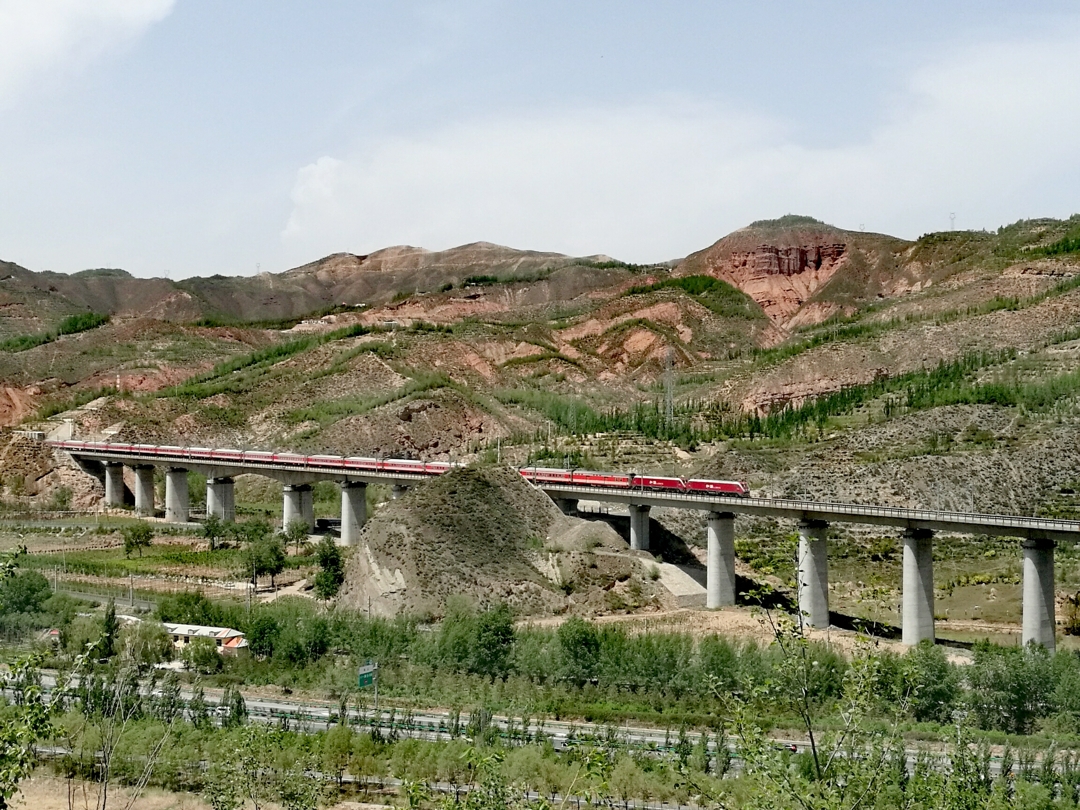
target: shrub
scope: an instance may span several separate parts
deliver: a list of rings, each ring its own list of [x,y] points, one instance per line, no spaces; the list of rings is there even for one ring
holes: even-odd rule
[[[223,662],[215,640],[207,637],[198,637],[193,639],[183,648],[183,661],[188,668],[200,674],[213,674],[222,670]]]
[[[320,569],[315,578],[314,586],[316,594],[322,599],[328,600],[336,596],[344,580],[344,562],[342,553],[332,537],[325,536],[319,544],[316,550],[316,558]]]
[[[0,582],[0,613],[4,614],[19,613],[38,613],[52,594],[48,580],[41,574],[35,571],[22,571]]]

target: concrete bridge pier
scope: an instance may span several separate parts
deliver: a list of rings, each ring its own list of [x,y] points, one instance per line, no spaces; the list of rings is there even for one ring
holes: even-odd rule
[[[1022,642],[1025,646],[1032,641],[1043,646],[1052,653],[1055,649],[1055,634],[1056,628],[1054,578],[1054,542],[1046,539],[1030,539],[1022,541],[1023,557],[1023,599]]]
[[[104,462],[105,478],[105,503],[109,506],[123,506],[125,486],[123,475],[124,465],[119,462]]]
[[[341,491],[341,541],[343,545],[348,546],[356,545],[359,534],[366,520],[366,483],[345,481],[340,483]]]
[[[135,507],[138,514],[148,516],[153,516],[155,512],[154,465],[138,465],[134,467],[135,479]]]
[[[235,520],[235,508],[234,479],[230,477],[207,478],[206,499],[206,516],[215,515],[222,520],[230,522]]]
[[[166,471],[165,520],[170,523],[187,523],[189,519],[189,511],[190,507],[187,472],[185,468],[168,467]]]
[[[572,515],[576,513],[578,508],[578,499],[570,498],[555,498],[554,501],[556,505],[564,515]]]
[[[726,512],[709,512],[707,522],[707,556],[706,607],[712,609],[733,605],[736,601],[736,588],[734,530],[735,514]]]
[[[314,521],[308,522],[308,513],[312,511],[311,484],[286,484],[282,489],[284,496],[281,513],[281,528],[286,529],[298,521],[302,521],[308,524],[310,528],[314,528]]]
[[[932,547],[933,532],[929,530],[909,529],[903,535],[902,632],[902,644],[913,646],[925,640],[935,641],[933,568]]]
[[[799,607],[807,625],[814,628],[826,628],[830,625],[828,597],[827,522],[814,520],[804,521],[798,523],[799,539],[797,565]]]
[[[650,505],[630,504],[628,508],[630,517],[630,550],[637,550],[648,551],[650,547],[649,536]]]
[[[300,518],[305,522],[308,527],[309,532],[313,531],[315,527],[314,507],[313,496],[313,489],[311,485],[306,485],[300,489],[300,505],[301,513]]]

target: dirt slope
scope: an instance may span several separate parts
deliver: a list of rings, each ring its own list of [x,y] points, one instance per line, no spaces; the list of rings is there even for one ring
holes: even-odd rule
[[[516,472],[499,466],[456,471],[414,488],[405,496],[382,507],[364,527],[356,553],[351,557],[341,598],[343,604],[365,608],[370,597],[372,611],[386,616],[404,611],[440,616],[450,595],[465,595],[484,607],[504,601],[523,614],[559,609],[565,599],[528,559],[529,547],[538,548],[562,516],[548,498],[526,484]]]

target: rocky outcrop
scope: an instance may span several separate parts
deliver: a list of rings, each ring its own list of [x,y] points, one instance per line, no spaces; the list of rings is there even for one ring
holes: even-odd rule
[[[811,311],[804,311],[804,306],[838,274],[845,274],[848,267],[857,290],[866,291],[881,284],[880,273],[867,272],[867,267],[877,266],[882,255],[900,250],[906,243],[887,237],[846,231],[803,217],[757,223],[730,234],[706,249],[688,257],[675,270],[679,275],[708,274],[734,285],[754,299],[777,327],[785,328],[813,324],[844,308],[831,300],[818,301]]]
[[[5,386],[0,386],[0,426],[15,426],[34,411],[41,393],[40,386],[31,386],[24,388]]]
[[[844,261],[847,245],[842,243],[780,247],[765,243],[748,252],[732,252],[725,260],[712,265],[712,274],[743,290],[757,302],[774,323],[783,325],[796,315],[802,305],[833,276]]]

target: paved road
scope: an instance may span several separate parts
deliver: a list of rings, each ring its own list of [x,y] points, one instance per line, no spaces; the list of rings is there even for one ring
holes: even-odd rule
[[[566,750],[581,745],[602,744],[606,746],[631,749],[659,756],[673,753],[680,732],[626,724],[621,726],[547,719],[530,722],[529,736],[532,741],[548,740],[556,750]],[[451,734],[453,718],[449,712],[434,710],[411,711],[383,706],[377,713],[372,708],[347,710],[347,723],[358,728],[377,728],[388,736],[436,741],[464,738],[470,719],[470,713],[460,713],[457,719],[458,732]],[[279,725],[290,730],[310,733],[326,730],[338,724],[338,708],[325,702],[293,700],[244,695],[250,721]],[[512,718],[505,715],[491,715],[487,722],[505,738],[509,736],[508,728],[513,723],[515,739],[521,739],[520,717]],[[220,704],[222,694],[216,690],[209,690],[204,694],[215,721],[220,722],[226,711]],[[777,748],[795,753],[805,751],[807,743],[802,739],[773,738]],[[906,746],[905,751],[907,769],[912,773],[918,760],[927,755],[926,747]],[[721,743],[729,752],[733,772],[738,773],[743,765],[735,753],[736,739],[729,736]],[[670,810],[674,805],[631,803],[632,806],[647,810]],[[50,673],[43,673],[42,686],[47,692],[55,687],[55,677]],[[1001,757],[994,755],[990,764],[991,775],[998,776],[1001,772]],[[688,731],[686,736],[691,745],[697,745],[701,734]],[[709,749],[713,756],[718,751],[716,737],[710,734]],[[193,690],[181,689],[181,696],[187,701],[193,697]],[[942,759],[941,767],[948,767],[942,755],[931,755],[931,760]],[[1019,764],[1014,763],[1011,770],[1016,774]],[[394,712],[393,723],[390,716],[392,708]]]

